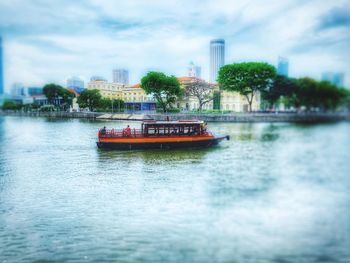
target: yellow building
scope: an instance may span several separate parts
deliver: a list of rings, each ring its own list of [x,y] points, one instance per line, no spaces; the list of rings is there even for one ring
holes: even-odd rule
[[[105,97],[113,99],[122,99],[122,90],[124,86],[124,85],[119,84],[115,83],[110,83],[105,80],[93,80],[89,82],[87,86],[87,89],[95,89],[99,90],[103,98],[104,97]]]
[[[121,99],[131,107],[139,110],[155,108],[155,101],[150,94],[148,96],[139,84],[128,86],[116,83],[111,83],[104,80],[93,80],[88,83],[87,88],[90,89],[98,89],[103,97],[107,97],[113,99]],[[218,85],[212,84],[212,93],[216,92],[219,96],[220,106],[220,110],[224,111],[241,112],[245,112],[249,110],[249,106],[246,98],[238,93],[236,92],[224,91],[220,91]],[[197,110],[199,107],[199,102],[197,98],[192,96],[184,96],[177,101],[176,100],[174,107],[183,110]],[[252,110],[255,111],[260,109],[260,95],[258,92],[254,97],[252,105]],[[195,77],[178,77],[182,89],[185,89],[185,85],[196,79]],[[214,102],[213,100],[203,105],[202,110],[212,110],[214,107]],[[152,106],[146,105],[148,103],[153,103]]]
[[[220,91],[220,109],[224,111],[242,112],[246,112],[249,111],[249,104],[245,96],[240,95],[238,92],[224,91]],[[260,93],[258,93],[254,95],[252,105],[252,111],[256,111],[260,109]]]
[[[141,102],[153,100],[148,96],[147,96],[143,89],[141,89],[139,84],[131,86],[124,85],[116,83],[111,83],[104,80],[98,80],[94,81],[90,81],[88,84],[87,88],[90,89],[98,89],[103,97],[107,97],[113,99],[120,99],[126,102]]]
[[[155,110],[156,106],[155,100],[151,96],[146,94],[144,90],[141,88],[140,84],[132,85],[134,86],[120,84],[116,83],[111,83],[104,80],[94,80],[89,82],[87,88],[90,89],[98,89],[103,97],[107,97],[111,99],[119,99],[125,102],[126,109],[137,111],[140,110]]]

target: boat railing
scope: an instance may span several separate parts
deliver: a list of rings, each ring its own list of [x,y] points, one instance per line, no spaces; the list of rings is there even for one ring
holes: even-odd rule
[[[131,130],[125,129],[100,129],[99,132],[99,137],[104,138],[113,138],[130,137],[134,138],[143,137],[145,136],[142,131],[141,129],[129,129]],[[169,135],[182,136],[194,136],[194,134],[190,134],[184,133],[186,134],[149,134],[147,135],[148,137]],[[212,132],[204,131],[200,134],[195,134],[198,136],[212,136]]]
[[[101,129],[99,132],[99,137],[108,138],[130,137],[134,137],[135,138],[139,137],[143,137],[143,134],[141,129],[129,129],[131,130],[125,129]]]

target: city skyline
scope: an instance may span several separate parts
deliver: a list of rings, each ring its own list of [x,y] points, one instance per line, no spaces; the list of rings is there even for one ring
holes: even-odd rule
[[[19,0],[15,3],[7,0],[0,2],[0,34],[3,38],[4,46],[4,71],[6,90],[15,82],[21,82],[27,85],[40,85],[50,82],[64,84],[69,76],[75,75],[81,77],[86,83],[92,75],[100,75],[111,80],[110,72],[116,64],[121,64],[130,70],[130,84],[137,83],[147,71],[155,70],[178,76],[185,76],[187,62],[192,60],[202,67],[202,77],[209,81],[209,41],[214,38],[223,38],[226,42],[226,63],[246,61],[265,61],[276,66],[276,58],[281,55],[292,61],[288,75],[295,77],[308,76],[319,79],[323,71],[345,72],[345,86],[349,87],[350,62],[345,59],[350,56],[349,45],[350,4],[342,0],[336,0],[331,3],[311,1],[269,1],[262,3],[255,1],[237,1],[234,6],[228,1],[179,1],[175,3],[164,3],[160,1],[116,3],[110,0],[94,1],[64,1],[58,5],[51,5],[40,4],[35,1],[25,1]],[[187,9],[181,8],[186,3]]]

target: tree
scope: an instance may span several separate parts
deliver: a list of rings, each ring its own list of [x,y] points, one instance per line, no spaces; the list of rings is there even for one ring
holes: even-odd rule
[[[6,100],[3,102],[2,109],[5,110],[20,110],[22,107],[22,103],[17,102],[10,100]]]
[[[70,105],[72,105],[73,100],[75,96],[75,94],[68,90],[64,88],[63,87],[60,91],[60,97],[62,98],[63,106],[64,109],[67,109],[68,106],[68,109]]]
[[[268,102],[270,107],[274,107],[275,105],[282,96],[284,97],[288,97],[292,96],[296,89],[297,84],[295,79],[292,79],[282,75],[277,75],[274,79],[272,84],[271,87],[267,90],[262,91],[262,98]]]
[[[123,100],[119,99],[113,99],[112,102],[112,111],[115,111],[120,112],[124,110],[125,106],[125,102]]]
[[[349,97],[347,90],[339,88],[327,81],[318,81],[308,77],[304,77],[296,80],[294,90],[291,94],[289,94],[284,97],[284,101],[287,106],[293,106],[297,108],[304,106],[308,110],[316,109],[325,111],[337,109],[341,105],[346,103],[346,99]]]
[[[92,111],[96,109],[101,105],[101,101],[102,97],[98,89],[86,89],[79,96],[77,101],[79,105],[79,107],[84,108],[89,108],[90,111]]]
[[[203,105],[213,100],[214,99],[212,86],[208,83],[203,80],[196,78],[190,82],[186,84],[185,85],[185,95],[190,97],[190,96],[198,98],[199,106],[198,110],[202,112],[202,109]]]
[[[273,66],[266,63],[252,62],[245,62],[241,63],[224,65],[221,69],[220,67],[218,81],[221,89],[238,92],[246,98],[249,105],[249,111],[252,112],[252,105],[253,99],[257,92],[265,90],[270,87],[274,78],[276,74],[276,70]]]
[[[308,110],[312,108],[314,108],[318,106],[318,98],[317,94],[318,88],[317,86],[318,84],[316,80],[306,77],[297,80],[296,98],[297,96],[300,105],[305,106]]]
[[[72,101],[75,96],[75,95],[68,90],[59,85],[57,85],[52,83],[50,84],[46,84],[43,89],[43,94],[47,97],[49,104],[52,104],[57,106],[60,104],[58,100],[62,100],[62,107],[66,110],[67,106],[72,105]]]
[[[161,72],[150,72],[141,79],[141,86],[147,94],[152,94],[154,98],[155,98],[162,109],[164,113],[170,108],[172,103],[176,101],[177,97],[181,95],[181,90],[179,81],[173,76],[168,76]]]
[[[57,100],[58,100],[60,95],[61,95],[63,87],[62,87],[59,85],[57,85],[52,83],[50,84],[46,84],[43,88],[43,92],[46,97],[47,97],[49,104],[57,104]]]

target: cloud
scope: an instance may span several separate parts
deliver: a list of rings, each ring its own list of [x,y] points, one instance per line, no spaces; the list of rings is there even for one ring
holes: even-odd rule
[[[346,5],[334,7],[325,14],[320,17],[320,20],[318,29],[321,30],[325,30],[333,28],[342,27],[346,27],[349,34],[350,26],[350,3],[347,3]]]
[[[182,0],[172,2],[159,0],[141,1],[123,1],[105,0],[75,1],[63,0],[58,3],[39,0],[5,0],[0,2],[0,34],[4,36],[5,56],[5,79],[7,88],[14,82],[19,81],[30,84],[41,84],[51,81],[57,81],[63,84],[66,77],[73,75],[84,76],[86,81],[93,75],[102,75],[111,80],[113,67],[124,67],[129,69],[131,82],[136,83],[148,69],[157,70],[176,75],[185,75],[187,64],[192,60],[202,67],[203,78],[209,78],[209,39],[221,37],[226,39],[226,61],[262,60],[275,64],[279,55],[288,56],[292,73],[296,75],[301,75],[311,72],[313,77],[320,77],[322,70],[340,70],[346,72],[349,77],[350,62],[344,61],[344,56],[349,54],[348,22],[343,0],[335,0],[331,3],[326,1],[276,0],[257,1],[229,0],[212,1]]]

